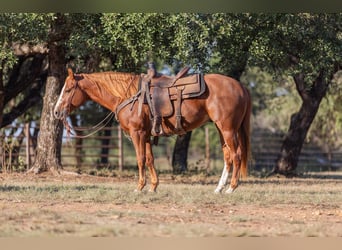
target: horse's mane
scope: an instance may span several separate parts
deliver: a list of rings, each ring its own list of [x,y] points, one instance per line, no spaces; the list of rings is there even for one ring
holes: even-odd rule
[[[107,91],[113,95],[122,99],[126,99],[134,95],[138,92],[139,75],[131,73],[115,72],[99,72],[101,73],[82,74],[83,77],[87,79],[96,84],[99,88],[104,87]]]

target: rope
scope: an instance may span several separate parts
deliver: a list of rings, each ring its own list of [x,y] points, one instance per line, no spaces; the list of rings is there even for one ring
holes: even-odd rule
[[[114,116],[115,115],[114,112],[110,112],[104,119],[94,126],[89,129],[77,128],[73,128],[74,131],[80,131],[95,130],[86,135],[75,135],[72,137],[76,138],[79,138],[84,139],[82,138],[87,138],[93,135],[102,129],[107,126]],[[105,123],[103,124],[101,126],[101,123]]]
[[[92,130],[96,129],[102,125],[100,124],[104,122],[108,119],[110,120],[114,115],[114,113],[113,112],[109,112],[105,118],[97,124],[90,128],[74,128],[74,131],[81,131]],[[106,125],[108,123],[107,121]],[[103,128],[102,126],[101,128]]]

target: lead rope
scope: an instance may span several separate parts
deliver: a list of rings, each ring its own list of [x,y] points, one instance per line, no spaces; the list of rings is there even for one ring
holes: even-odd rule
[[[97,124],[89,129],[77,128],[77,129],[72,127],[68,122],[66,118],[66,116],[62,121],[64,125],[67,132],[67,136],[68,138],[71,133],[72,135],[71,130],[72,128],[74,131],[78,131],[95,130],[86,135],[76,135],[72,136],[75,138],[79,138],[84,139],[82,138],[87,138],[93,135],[102,129],[109,124],[109,123],[115,115],[115,113],[113,112],[109,112],[107,116],[101,121]],[[70,96],[68,100],[68,111],[70,110],[71,102],[72,98],[74,97],[75,91],[78,86],[78,82],[77,80],[73,89],[73,92]],[[100,124],[105,123],[102,125]]]
[[[102,129],[107,126],[114,116],[115,115],[114,112],[110,112],[104,119],[94,126],[89,129],[77,128],[73,128],[74,131],[80,131],[95,130],[86,135],[75,135],[72,137],[76,138],[79,138],[84,139],[82,138],[87,138],[93,135]],[[105,124],[102,124],[103,123]]]

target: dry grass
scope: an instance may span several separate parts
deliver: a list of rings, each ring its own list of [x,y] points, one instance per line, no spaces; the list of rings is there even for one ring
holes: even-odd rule
[[[123,177],[65,176],[56,177],[45,175],[36,176],[15,174],[8,175],[0,174],[0,210],[0,236],[128,236],[139,237],[154,236],[167,237],[174,236],[197,237],[216,236],[220,237],[229,236],[342,236],[342,179],[327,178],[285,179],[277,178],[263,179],[249,178],[242,183],[233,195],[213,195],[217,177],[193,176],[176,177],[170,176],[161,176],[161,183],[157,193],[142,192],[137,194],[133,192],[136,183],[136,179]]]

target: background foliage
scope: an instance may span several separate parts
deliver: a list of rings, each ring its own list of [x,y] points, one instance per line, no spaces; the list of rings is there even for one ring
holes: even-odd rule
[[[253,95],[253,126],[261,126],[273,130],[285,132],[289,126],[291,115],[297,111],[302,101],[293,77],[299,74],[304,74],[305,88],[309,93],[318,75],[322,72],[323,80],[327,83],[328,91],[320,106],[319,111],[310,129],[307,139],[316,141],[329,151],[341,145],[342,118],[341,101],[341,74],[338,70],[341,65],[342,46],[341,14],[318,14],[304,13],[292,14],[218,13],[210,14],[188,13],[100,13],[94,14],[80,13],[66,14],[70,38],[64,45],[67,51],[67,66],[71,67],[77,72],[90,72],[111,70],[135,72],[145,72],[147,60],[155,60],[159,70],[167,68],[172,74],[185,65],[190,65],[194,71],[223,73],[239,79],[247,85]],[[4,101],[8,95],[8,89],[16,83],[10,80],[21,60],[28,60],[42,52],[31,50],[18,52],[15,48],[15,44],[25,45],[31,48],[38,45],[44,47],[47,41],[52,21],[56,18],[56,14],[14,13],[1,13],[0,18],[0,76],[1,85],[0,104],[1,112],[8,113],[28,96],[30,84],[9,101]],[[104,116],[105,110],[92,103],[88,103],[81,109],[78,123],[83,125],[90,124]],[[36,120],[41,108],[42,102],[36,102],[25,113],[26,120]],[[37,95],[43,96],[44,86]],[[41,70],[43,73],[47,66],[46,61]],[[85,116],[90,113],[98,115]],[[19,72],[25,71],[23,66]],[[39,81],[45,81],[42,76]]]

